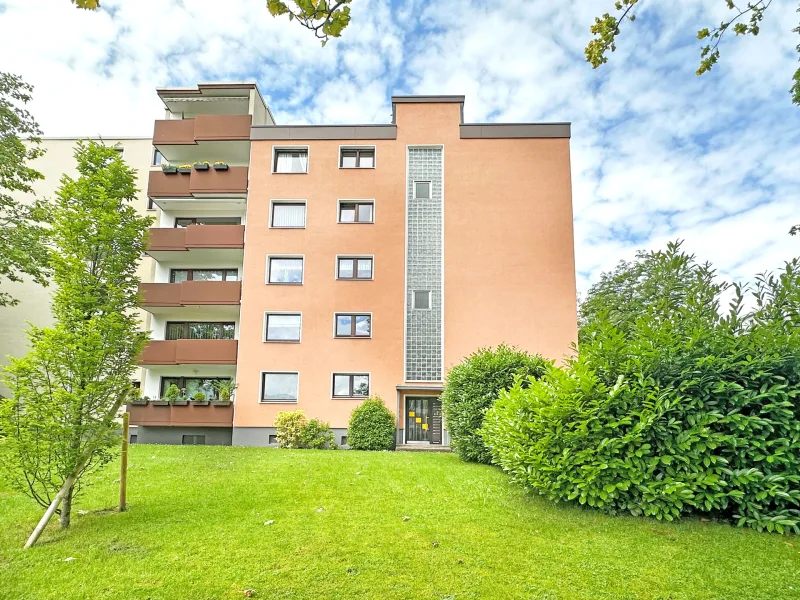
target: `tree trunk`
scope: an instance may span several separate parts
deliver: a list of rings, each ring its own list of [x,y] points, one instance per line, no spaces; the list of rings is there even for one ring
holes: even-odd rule
[[[67,488],[62,501],[61,510],[59,520],[61,529],[67,529],[70,525],[72,503],[72,499],[74,488],[74,484]]]

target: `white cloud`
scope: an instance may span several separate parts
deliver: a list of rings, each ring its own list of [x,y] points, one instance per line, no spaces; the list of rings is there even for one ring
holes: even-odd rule
[[[32,110],[48,135],[148,135],[161,109],[153,88],[167,84],[184,85],[213,80],[257,80],[279,123],[388,122],[392,93],[464,93],[466,119],[472,121],[568,120],[573,123],[572,158],[577,266],[581,290],[620,259],[632,257],[637,248],[661,248],[669,239],[686,238],[686,247],[714,263],[726,277],[748,278],[800,253],[800,241],[787,235],[789,226],[800,219],[800,109],[791,105],[787,90],[797,62],[794,3],[772,4],[758,36],[724,40],[721,61],[710,74],[695,77],[700,45],[695,30],[730,16],[723,0],[677,0],[643,5],[636,23],[627,25],[609,64],[594,72],[582,57],[593,17],[613,9],[612,0],[560,3],[526,0],[491,3],[484,0],[446,2],[355,0],[352,23],[342,38],[322,48],[310,33],[284,19],[271,18],[262,0],[244,0],[223,5],[211,0],[180,2],[105,0],[108,10],[92,13],[77,10],[66,0],[0,0],[0,50],[4,69],[21,74],[36,87]]]

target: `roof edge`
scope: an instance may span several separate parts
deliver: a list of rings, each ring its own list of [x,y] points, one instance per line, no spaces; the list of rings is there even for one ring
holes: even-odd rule
[[[392,96],[391,99],[392,104],[403,103],[464,103],[465,99],[465,95],[411,95],[407,96]]]

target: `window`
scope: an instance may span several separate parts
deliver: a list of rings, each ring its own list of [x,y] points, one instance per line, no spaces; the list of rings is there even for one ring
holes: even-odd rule
[[[413,292],[413,308],[421,310],[429,310],[431,307],[431,292],[427,290],[417,290]]]
[[[375,165],[375,147],[368,148],[342,148],[340,151],[340,168],[373,168]]]
[[[217,393],[215,389],[215,383],[218,381],[228,381],[228,378],[177,377],[162,377],[160,384],[160,397],[163,398],[170,386],[174,384],[181,390],[186,390],[182,392],[186,397],[190,397],[199,391],[204,393],[208,400],[217,400]]]
[[[188,217],[186,218],[175,218],[175,228],[183,228],[189,225],[241,225],[241,217]]]
[[[234,323],[212,322],[167,322],[165,340],[195,339],[199,340],[203,339],[207,340],[234,339],[234,335],[235,327]]]
[[[289,257],[268,257],[268,283],[273,284],[303,284],[303,258]]]
[[[340,374],[334,373],[333,378],[333,398],[345,397],[348,398],[369,396],[369,374]]]
[[[300,313],[293,314],[277,313],[266,313],[265,318],[265,341],[270,342],[299,342],[301,338],[301,323],[302,317]]]
[[[286,149],[275,149],[274,156],[273,173],[308,173],[308,148],[288,148]]]
[[[306,222],[306,203],[273,202],[272,207],[270,226],[274,228],[305,228]]]
[[[151,161],[152,166],[157,166],[161,165],[163,160],[163,156],[161,152],[155,148],[153,148],[152,163]]]
[[[182,437],[182,445],[205,445],[206,435],[188,435],[184,434]]]
[[[278,434],[269,434],[268,437],[268,444],[278,444],[277,435]]]
[[[117,145],[114,147],[114,151],[118,152],[121,156],[124,152],[124,147],[119,145]]]
[[[261,390],[261,402],[296,402],[298,398],[298,384],[299,374],[296,372],[262,372]]]
[[[170,274],[170,283],[179,283],[183,281],[238,281],[238,269],[171,269]]]
[[[359,338],[367,338],[371,337],[371,314],[349,314],[335,313],[335,336],[342,338],[348,337]]]
[[[138,439],[138,435],[136,434],[131,434],[130,436],[129,443],[132,444],[136,444]]]
[[[414,198],[421,199],[429,199],[431,196],[431,182],[424,181],[414,182]]]
[[[346,435],[344,435],[341,437],[340,446],[344,446],[347,445],[347,439],[348,439]]]
[[[337,279],[346,279],[369,280],[373,278],[373,259],[368,257],[367,258],[357,257],[340,257],[337,261]]]
[[[374,206],[373,202],[352,202],[340,201],[339,206],[339,223],[374,223]]]

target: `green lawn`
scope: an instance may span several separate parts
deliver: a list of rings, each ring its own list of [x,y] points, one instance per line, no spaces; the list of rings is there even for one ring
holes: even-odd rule
[[[117,496],[117,465],[111,465],[75,508],[91,512],[74,516],[71,530],[62,534],[54,520],[35,549],[23,551],[21,547],[42,513],[29,499],[0,487],[0,599],[189,599],[244,598],[243,590],[253,589],[255,598],[286,599],[616,599],[775,599],[800,597],[800,540],[692,520],[676,524],[626,517],[612,518],[581,508],[555,506],[510,485],[499,469],[461,463],[454,455],[339,451],[298,451],[229,447],[131,446],[128,513],[107,512]]]

